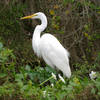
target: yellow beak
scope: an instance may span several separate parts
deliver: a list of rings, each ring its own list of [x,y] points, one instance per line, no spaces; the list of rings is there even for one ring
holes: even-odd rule
[[[22,20],[25,19],[30,19],[35,16],[37,16],[37,14],[34,14],[27,16],[19,18]]]

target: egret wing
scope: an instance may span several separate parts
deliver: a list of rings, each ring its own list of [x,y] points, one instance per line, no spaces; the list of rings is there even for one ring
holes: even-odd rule
[[[41,54],[43,58],[47,64],[54,68],[55,67],[62,71],[64,74],[65,75],[68,77],[72,76],[71,75],[71,73],[69,63],[69,59],[68,58],[69,54],[67,50],[65,50],[65,49],[55,37],[49,34],[46,34],[42,36],[41,39],[40,44],[40,48]]]

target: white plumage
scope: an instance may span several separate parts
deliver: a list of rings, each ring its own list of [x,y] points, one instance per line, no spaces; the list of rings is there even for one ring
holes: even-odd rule
[[[29,18],[36,19],[40,19],[41,21],[41,25],[37,25],[34,31],[32,41],[32,46],[34,51],[37,55],[38,57],[42,57],[47,64],[53,68],[56,68],[62,71],[65,76],[69,78],[71,77],[71,72],[69,62],[69,52],[66,50],[65,49],[56,38],[57,37],[55,37],[52,35],[47,33],[41,36],[40,35],[42,31],[44,31],[47,26],[47,19],[44,13],[40,12],[36,13],[30,16],[23,17],[20,19],[25,19]]]

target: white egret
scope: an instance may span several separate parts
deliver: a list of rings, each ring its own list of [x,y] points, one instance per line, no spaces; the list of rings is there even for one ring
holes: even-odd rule
[[[69,78],[71,77],[71,71],[69,63],[69,53],[60,43],[53,35],[47,33],[41,36],[40,37],[41,33],[42,32],[43,32],[47,26],[47,19],[44,13],[40,12],[33,14],[29,16],[22,17],[21,19],[40,19],[41,21],[41,25],[37,25],[34,31],[32,39],[32,46],[34,51],[38,57],[42,57],[47,64],[53,68],[57,68],[58,70],[62,71],[65,76]]]

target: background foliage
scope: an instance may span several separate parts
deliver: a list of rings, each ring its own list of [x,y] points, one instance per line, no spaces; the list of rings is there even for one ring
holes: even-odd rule
[[[100,70],[100,19],[99,21],[100,15],[100,1],[98,0],[52,0],[0,0],[0,100],[10,100],[14,99],[23,100],[56,100],[54,99],[61,100],[100,100]],[[71,63],[72,75],[71,79],[65,79],[66,83],[65,84],[58,80],[51,79],[45,83],[41,87],[40,84],[50,77],[52,72],[56,74],[56,72],[45,64],[44,62],[39,60],[34,54],[31,45],[32,33],[36,25],[40,23],[39,21],[35,20],[36,21],[29,20],[21,21],[19,18],[26,15],[32,14],[39,11],[43,12],[47,15],[48,21],[48,26],[45,32],[49,32],[58,38],[60,42],[64,45],[64,47],[68,49],[71,55]],[[89,74],[92,70],[97,71],[97,77],[94,81],[90,79]],[[54,83],[54,87],[50,86]]]

